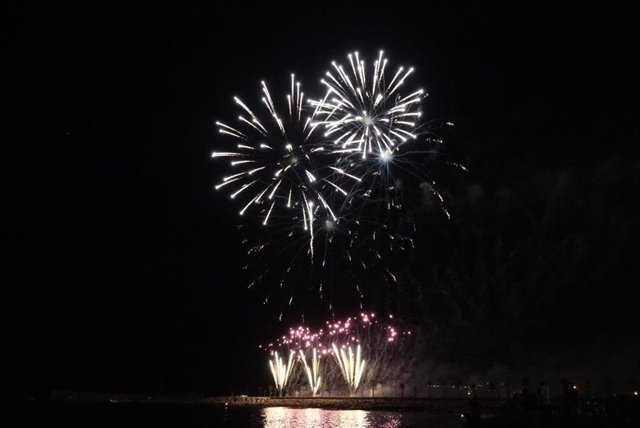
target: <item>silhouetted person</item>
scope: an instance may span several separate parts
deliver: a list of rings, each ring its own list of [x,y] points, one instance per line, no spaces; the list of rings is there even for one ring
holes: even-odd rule
[[[571,411],[573,415],[574,416],[578,416],[577,415],[579,411],[579,400],[577,387],[575,384],[571,384],[571,387],[569,392]]]
[[[538,403],[540,411],[540,419],[543,421],[549,421],[551,418],[551,409],[550,392],[547,386],[544,381],[541,381],[537,392],[538,398]]]
[[[480,425],[481,415],[481,404],[476,394],[470,401],[471,412],[470,419],[470,426],[474,427],[478,427]]]
[[[535,398],[529,390],[528,386],[525,386],[520,394],[520,406],[524,413],[532,413],[535,409]]]
[[[573,419],[577,417],[578,409],[578,394],[577,387],[572,383],[568,382],[564,384],[563,399],[563,403],[566,416],[570,419]]]

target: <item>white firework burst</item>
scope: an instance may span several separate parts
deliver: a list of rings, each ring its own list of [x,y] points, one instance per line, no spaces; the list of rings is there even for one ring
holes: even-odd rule
[[[270,226],[259,233],[247,223],[238,227],[247,232],[247,255],[252,256],[251,269],[259,272],[248,285],[266,284],[264,303],[279,299],[281,309],[292,306],[295,294],[302,289],[315,290],[320,298],[328,300],[329,309],[333,312],[332,284],[353,283],[353,295],[361,307],[368,287],[361,280],[381,273],[387,282],[398,282],[391,254],[415,247],[412,238],[415,228],[405,209],[405,195],[413,178],[432,192],[448,215],[425,160],[435,154],[434,143],[441,144],[430,123],[421,120],[420,102],[426,95],[422,89],[406,90],[405,84],[414,68],[391,68],[381,50],[373,61],[366,63],[357,52],[348,55],[346,66],[334,62],[321,81],[324,96],[308,100],[294,75],[286,82],[284,94],[270,91],[265,82],[261,82],[261,102],[251,104],[234,97],[240,115],[232,122],[215,122],[222,139],[212,157],[218,162],[223,161],[226,170],[214,188],[228,192],[231,199],[239,202],[239,216],[257,218],[257,227]],[[356,371],[365,369],[356,351],[353,375],[350,385],[357,388]],[[406,144],[420,137],[420,144]],[[313,375],[309,384],[316,385]]]
[[[357,154],[362,160],[374,155],[381,161],[385,162],[391,159],[399,149],[402,144],[417,137],[416,130],[422,113],[418,109],[421,100],[425,94],[422,89],[412,91],[407,95],[402,95],[401,90],[407,77],[412,74],[414,68],[399,67],[391,79],[387,81],[386,71],[388,62],[381,51],[368,72],[364,59],[360,58],[358,52],[348,54],[349,64],[346,70],[340,63],[332,62],[333,70],[326,72],[326,78],[320,80],[327,90],[323,100],[311,100],[310,104],[316,108],[318,120],[313,123],[323,125],[326,137],[331,139],[333,153],[342,154],[349,158]]]
[[[324,152],[324,146],[318,144],[315,119],[318,109],[308,112],[303,108],[304,96],[299,82],[291,74],[291,91],[286,96],[286,113],[281,114],[265,82],[261,82],[262,96],[261,110],[254,110],[238,98],[233,98],[242,111],[234,126],[216,121],[219,133],[231,139],[234,145],[222,151],[212,152],[212,158],[228,158],[232,172],[215,185],[215,189],[229,188],[231,199],[243,200],[239,214],[243,215],[252,208],[256,210],[265,226],[276,217],[293,220],[309,232],[310,252],[314,251],[313,240],[315,222],[336,221],[337,217],[329,203],[330,199],[325,195],[329,191],[347,193],[330,179],[322,177],[322,168],[317,167],[314,157]]]

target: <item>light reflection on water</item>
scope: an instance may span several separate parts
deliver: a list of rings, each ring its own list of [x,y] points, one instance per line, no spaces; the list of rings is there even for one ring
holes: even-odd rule
[[[262,410],[262,416],[264,428],[368,428],[372,427],[393,428],[400,427],[402,414],[398,413],[373,414],[363,410],[328,410],[311,408],[305,409],[300,409],[280,407],[269,407]]]

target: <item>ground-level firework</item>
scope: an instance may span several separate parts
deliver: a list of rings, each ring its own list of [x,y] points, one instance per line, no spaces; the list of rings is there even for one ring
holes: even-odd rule
[[[363,376],[366,362],[362,357],[360,344],[357,345],[356,351],[354,355],[352,346],[347,346],[346,351],[344,346],[339,350],[335,343],[332,346],[334,356],[339,365],[345,380],[349,386],[351,393],[354,393],[358,388]]]
[[[314,396],[321,393],[340,394],[347,392],[352,395],[361,391],[366,387],[399,379],[401,374],[407,372],[412,356],[410,350],[412,335],[410,330],[391,315],[379,317],[374,313],[364,313],[338,320],[327,321],[321,328],[314,329],[304,326],[299,326],[289,329],[289,333],[262,347],[268,351],[272,358],[278,359],[278,352],[296,356],[293,360],[288,381],[289,389],[306,390],[308,395]]]
[[[269,361],[269,364],[276,388],[279,394],[282,395],[287,385],[288,380],[292,370],[294,362],[293,358],[295,354],[292,350],[289,354],[288,360],[285,365],[285,361],[275,351],[274,359]]]
[[[317,395],[317,394],[322,382],[322,378],[320,374],[320,361],[317,350],[316,348],[313,348],[311,353],[312,353],[311,367],[307,362],[307,358],[304,350],[300,349],[299,352],[300,358],[304,366],[305,371],[313,396]]]

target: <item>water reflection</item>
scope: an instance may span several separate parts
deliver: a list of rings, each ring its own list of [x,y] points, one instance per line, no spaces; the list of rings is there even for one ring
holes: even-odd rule
[[[262,410],[262,417],[265,428],[335,428],[339,427],[350,428],[361,428],[378,427],[391,428],[400,427],[401,414],[391,413],[383,415],[377,415],[373,416],[369,412],[361,410],[335,410],[313,409],[298,409],[279,407],[269,407]]]

